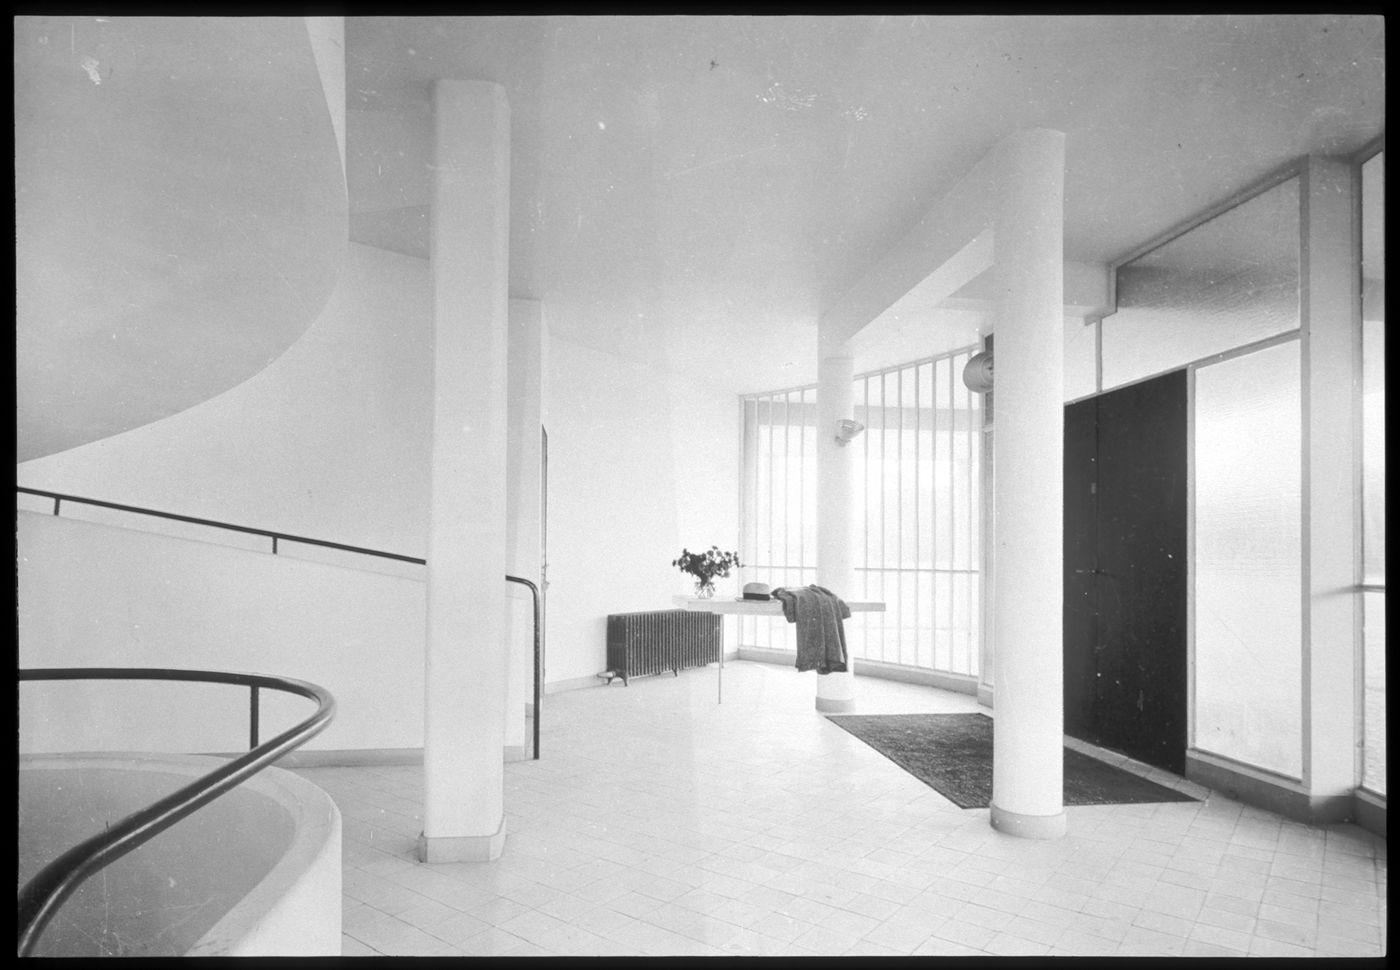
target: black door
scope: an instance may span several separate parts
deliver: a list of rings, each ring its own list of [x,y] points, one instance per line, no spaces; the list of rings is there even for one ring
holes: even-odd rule
[[[1177,773],[1184,773],[1186,733],[1186,373],[1179,371],[1067,406],[1065,413],[1065,476],[1064,677],[1066,733]]]

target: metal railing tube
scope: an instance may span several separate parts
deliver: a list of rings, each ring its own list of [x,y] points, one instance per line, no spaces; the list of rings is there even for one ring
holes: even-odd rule
[[[527,586],[532,594],[533,614],[533,693],[532,742],[533,760],[539,760],[539,749],[541,710],[541,645],[540,593],[537,584],[525,578],[507,575],[505,580]]]
[[[262,687],[300,695],[317,702],[318,708],[311,716],[276,737],[229,762],[67,850],[44,867],[19,890],[17,901],[18,926],[17,955],[28,956],[54,913],[89,875],[128,853],[322,731],[334,716],[336,704],[332,695],[320,686],[299,680],[255,674],[156,668],[36,668],[18,671],[19,681],[104,679],[190,681]]]

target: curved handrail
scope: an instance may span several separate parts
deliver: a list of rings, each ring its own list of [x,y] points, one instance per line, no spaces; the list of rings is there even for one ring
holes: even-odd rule
[[[267,688],[304,696],[317,702],[317,709],[310,717],[265,743],[223,765],[62,853],[37,873],[17,893],[18,925],[17,955],[28,956],[54,913],[88,876],[136,848],[302,744],[323,730],[334,716],[336,704],[332,695],[320,686],[304,681],[258,674],[160,668],[36,668],[18,670],[19,681],[101,679],[190,681]]]

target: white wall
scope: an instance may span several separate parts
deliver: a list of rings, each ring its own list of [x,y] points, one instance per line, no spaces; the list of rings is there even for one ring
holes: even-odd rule
[[[673,608],[671,596],[691,589],[684,576],[670,564],[683,548],[737,548],[738,417],[735,397],[633,361],[555,336],[550,339],[546,384],[546,425],[549,434],[548,551],[549,571],[546,682],[553,685],[592,677],[605,668],[605,617],[611,613]]]
[[[302,338],[261,373],[226,393],[162,421],[62,453],[17,465],[17,482],[21,485],[421,557],[425,556],[430,436],[430,319],[425,261],[350,243],[345,270],[324,312]]]
[[[430,315],[425,261],[352,244],[340,286],[307,336],[261,373],[230,392],[163,421],[79,448],[17,466],[17,484],[421,557],[425,555],[429,449]],[[550,436],[547,682],[589,679],[604,667],[604,617],[611,612],[671,608],[671,595],[689,590],[684,577],[669,565],[683,546],[737,548],[737,405],[732,396],[643,364],[562,339],[546,342],[546,423]],[[173,618],[197,619],[188,610],[134,582],[120,584],[141,611],[166,602]],[[85,549],[74,538],[66,548],[75,560],[102,562],[105,548]],[[27,605],[20,639],[27,642],[41,610]],[[241,650],[218,657],[217,667],[246,667]],[[525,622],[529,600],[509,603]],[[399,741],[381,738],[365,746],[392,747]],[[297,647],[290,643],[285,656],[295,662]]]
[[[422,747],[425,595],[422,581],[22,511],[17,513],[19,666],[146,666],[246,671],[305,679],[328,688],[338,701],[337,717],[305,750]],[[236,687],[175,685],[120,687],[104,682],[90,688],[79,684],[25,684],[21,692],[22,751],[97,750],[119,745],[133,750],[232,751],[247,745],[248,691]],[[311,701],[261,691],[264,741],[314,711]]]

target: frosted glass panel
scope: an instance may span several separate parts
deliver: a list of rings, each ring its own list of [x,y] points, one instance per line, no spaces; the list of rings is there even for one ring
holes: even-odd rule
[[[1116,276],[1117,312],[1102,321],[1104,390],[1166,371],[1299,327],[1299,181],[1293,177],[1119,267]]]
[[[1364,670],[1364,718],[1365,732],[1362,782],[1364,787],[1382,794],[1386,793],[1386,625],[1384,592],[1367,592],[1363,596],[1365,665]]]
[[[1195,578],[1195,747],[1297,778],[1301,773],[1301,425],[1299,344],[1293,341],[1195,371],[1194,450]]]
[[[1363,786],[1380,793],[1386,793],[1385,587],[1385,463],[1384,204],[1384,155],[1382,151],[1362,165],[1362,314],[1363,318],[1362,379],[1363,403],[1363,557],[1364,583],[1380,589],[1363,594],[1364,650],[1364,717]]]

